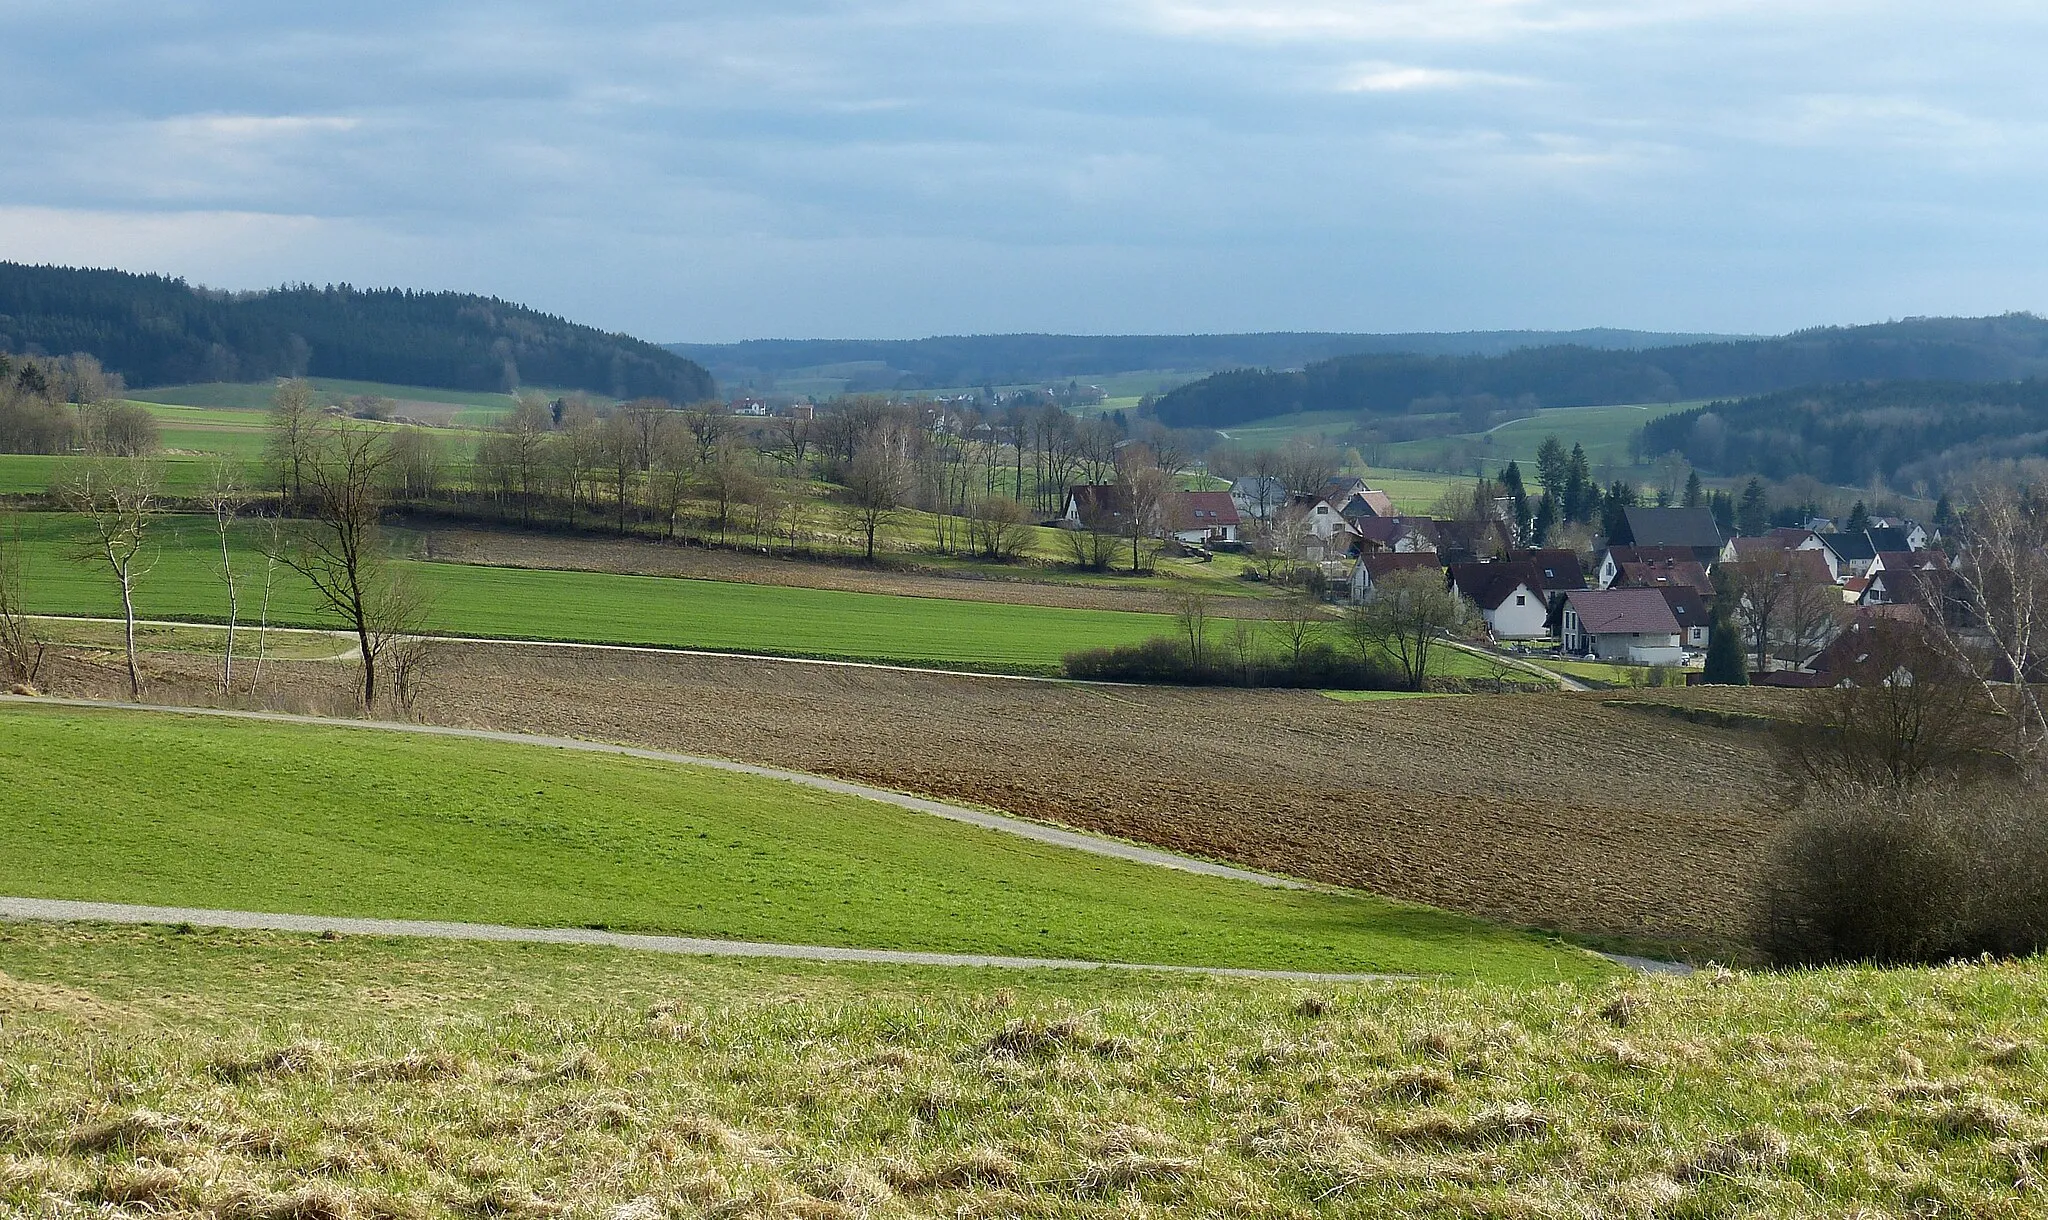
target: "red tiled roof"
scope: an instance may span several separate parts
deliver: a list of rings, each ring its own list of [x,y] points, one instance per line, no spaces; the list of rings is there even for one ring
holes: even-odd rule
[[[1212,529],[1240,524],[1241,518],[1229,491],[1187,491],[1173,498],[1173,527],[1176,531],[1202,529]]]

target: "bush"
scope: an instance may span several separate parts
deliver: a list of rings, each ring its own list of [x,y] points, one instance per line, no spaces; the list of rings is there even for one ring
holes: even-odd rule
[[[1298,663],[1264,655],[1243,668],[1217,664],[1193,665],[1184,642],[1170,637],[1154,637],[1139,644],[1092,649],[1067,654],[1062,661],[1066,676],[1084,680],[1187,685],[1233,685],[1259,687],[1363,690],[1394,690],[1406,688],[1399,675],[1383,667],[1341,654],[1327,643],[1314,643],[1303,650]]]
[[[1915,791],[1846,787],[1815,793],[1794,811],[1771,849],[1759,943],[1766,956],[1778,965],[1812,965],[1849,961],[1885,964],[1934,963],[1976,954],[2023,955],[2048,947],[2048,833],[2025,792],[2012,782],[1985,781],[1968,787],[1930,786]]]

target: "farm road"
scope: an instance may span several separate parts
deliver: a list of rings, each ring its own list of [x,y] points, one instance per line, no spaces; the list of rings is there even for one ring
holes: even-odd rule
[[[1315,888],[1300,881],[1146,847],[1112,838],[1064,829],[999,814],[808,773],[693,755],[579,739],[434,725],[329,718],[282,713],[25,696],[0,696],[0,704],[10,703],[137,711],[472,739],[512,744],[618,755],[744,774],[792,783],[890,805],[1060,847],[1127,861],[1282,889]]]
[[[1011,969],[1118,970],[1211,975],[1259,979],[1333,983],[1408,980],[1412,975],[1303,972],[1241,968],[1160,965],[791,945],[624,933],[578,928],[528,928],[457,922],[351,918],[22,898],[0,897],[0,920],[140,924],[387,937],[409,937],[502,942],[591,945],[668,954],[896,965]]]

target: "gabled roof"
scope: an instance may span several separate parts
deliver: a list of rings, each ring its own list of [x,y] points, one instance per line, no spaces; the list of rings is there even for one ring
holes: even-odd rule
[[[1697,554],[1689,547],[1659,547],[1615,545],[1607,548],[1606,555],[1618,566],[1624,564],[1670,562],[1698,562]]]
[[[1724,540],[1709,508],[1656,508],[1630,507],[1623,512],[1634,546],[1667,546],[1720,549]]]
[[[1096,518],[1110,518],[1121,517],[1126,511],[1127,501],[1121,485],[1076,485],[1069,488],[1069,501],[1077,502],[1080,514],[1084,521]]]
[[[1657,588],[1669,586],[1685,587],[1703,592],[1712,592],[1711,580],[1704,566],[1696,560],[1665,560],[1619,564],[1617,577],[1609,588]]]
[[[1229,491],[1187,491],[1172,498],[1172,529],[1177,530],[1211,529],[1240,524],[1241,518]]]
[[[1448,570],[1451,583],[1457,590],[1484,610],[1491,611],[1502,607],[1519,589],[1541,598],[1543,593],[1540,573],[1533,564],[1510,562],[1453,564]]]
[[[1816,537],[1814,530],[1798,527],[1778,527],[1770,530],[1762,537],[1786,549],[1796,549]],[[1736,538],[1738,545],[1744,540]]]
[[[1537,570],[1542,580],[1542,591],[1548,594],[1589,587],[1578,553],[1569,549],[1555,548],[1526,548],[1509,551],[1506,557],[1510,561],[1531,563]]]
[[[1866,533],[1824,533],[1818,535],[1824,545],[1842,561],[1869,561],[1875,557],[1876,550]]]
[[[1363,555],[1358,561],[1372,581],[1394,572],[1440,568],[1438,557],[1434,552],[1421,552],[1401,553],[1382,552]]]
[[[1900,528],[1872,528],[1865,532],[1874,552],[1880,553],[1888,551],[1911,551],[1911,545],[1905,530]]]
[[[1698,590],[1686,586],[1670,585],[1659,587],[1657,591],[1664,597],[1676,621],[1684,629],[1711,625],[1711,613],[1705,599]]]
[[[1348,496],[1340,509],[1346,517],[1357,521],[1397,516],[1395,506],[1387,492],[1369,489],[1355,492]]]
[[[1435,522],[1427,518],[1394,516],[1360,518],[1352,523],[1360,537],[1384,545],[1390,545],[1406,535],[1413,534],[1424,539],[1433,547],[1436,539]]]
[[[1577,613],[1583,631],[1591,635],[1614,634],[1679,634],[1679,624],[1661,590],[1637,589],[1582,590],[1566,594],[1566,605]]]

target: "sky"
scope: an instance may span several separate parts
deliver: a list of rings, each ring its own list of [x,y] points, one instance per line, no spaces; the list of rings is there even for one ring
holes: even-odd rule
[[[659,342],[1011,332],[1409,331],[1593,326],[1752,333],[1915,316],[2048,308],[2048,4],[1983,0],[867,0],[568,3],[361,0],[325,5],[259,0],[0,0],[0,259],[160,271],[226,289],[327,281],[483,292]]]

